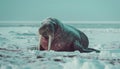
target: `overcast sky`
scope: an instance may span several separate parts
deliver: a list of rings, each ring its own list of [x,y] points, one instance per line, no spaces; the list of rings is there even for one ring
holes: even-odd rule
[[[120,0],[0,0],[0,21],[38,21],[42,20],[47,17],[54,17],[64,21],[120,21]]]

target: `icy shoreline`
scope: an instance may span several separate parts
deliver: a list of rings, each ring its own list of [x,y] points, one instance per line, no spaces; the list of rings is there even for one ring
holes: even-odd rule
[[[79,53],[78,51],[72,52],[57,52],[53,51],[47,52],[49,51],[44,51],[30,50],[29,48],[38,46],[38,31],[37,33],[38,27],[0,27],[1,32],[0,33],[0,48],[7,49],[9,50],[0,50],[0,68],[3,69],[74,69],[72,68],[77,69],[119,69],[120,67],[120,38],[119,40],[120,34],[120,28],[116,29],[117,28],[105,28],[107,29],[99,28],[77,28],[79,29],[85,33],[88,37],[90,42],[89,47],[94,48],[101,50],[101,53],[94,53],[96,52],[88,53]],[[15,51],[16,50],[18,51]]]
[[[41,51],[33,50],[35,51],[30,51],[26,52],[27,54],[28,55],[20,56],[16,56],[6,57],[10,59],[6,59],[11,63],[6,62],[2,62],[1,67],[1,69],[29,69],[54,69],[52,68],[61,69],[87,69],[91,68],[92,69],[111,69],[116,68],[114,69],[119,69],[120,65],[120,61],[119,56],[120,58],[120,53],[117,54],[113,53],[108,52],[110,51],[102,51],[102,52],[98,54],[99,53],[79,53],[78,51],[72,52],[62,52],[48,51],[50,52],[46,51]],[[116,58],[115,56],[116,55]]]

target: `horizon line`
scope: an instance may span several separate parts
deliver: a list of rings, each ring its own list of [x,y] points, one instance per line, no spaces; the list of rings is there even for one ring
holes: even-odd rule
[[[120,21],[62,21],[60,22],[67,23],[120,23]],[[0,21],[0,23],[41,23],[43,21]]]

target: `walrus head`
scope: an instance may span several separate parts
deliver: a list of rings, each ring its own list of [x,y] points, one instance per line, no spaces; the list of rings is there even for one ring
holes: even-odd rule
[[[59,21],[57,19],[49,17],[49,18],[46,19],[42,21],[41,26],[39,29],[39,34],[45,38],[46,39],[48,39],[48,50],[50,50],[51,44],[54,38],[54,35],[57,30]]]

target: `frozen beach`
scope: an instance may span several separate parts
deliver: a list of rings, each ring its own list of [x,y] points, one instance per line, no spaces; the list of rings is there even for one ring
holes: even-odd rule
[[[0,24],[0,69],[120,69],[120,24],[102,24],[104,25],[98,24],[90,24],[72,25],[74,26],[85,33],[88,36],[89,40],[89,47],[101,50],[101,53],[97,53],[93,52],[89,53],[79,53],[78,51],[72,52],[62,52],[48,51],[44,51],[32,50],[29,48],[33,47],[37,47],[39,43],[38,40],[38,32],[39,25],[33,24],[10,24],[10,26],[8,22],[8,24]]]

